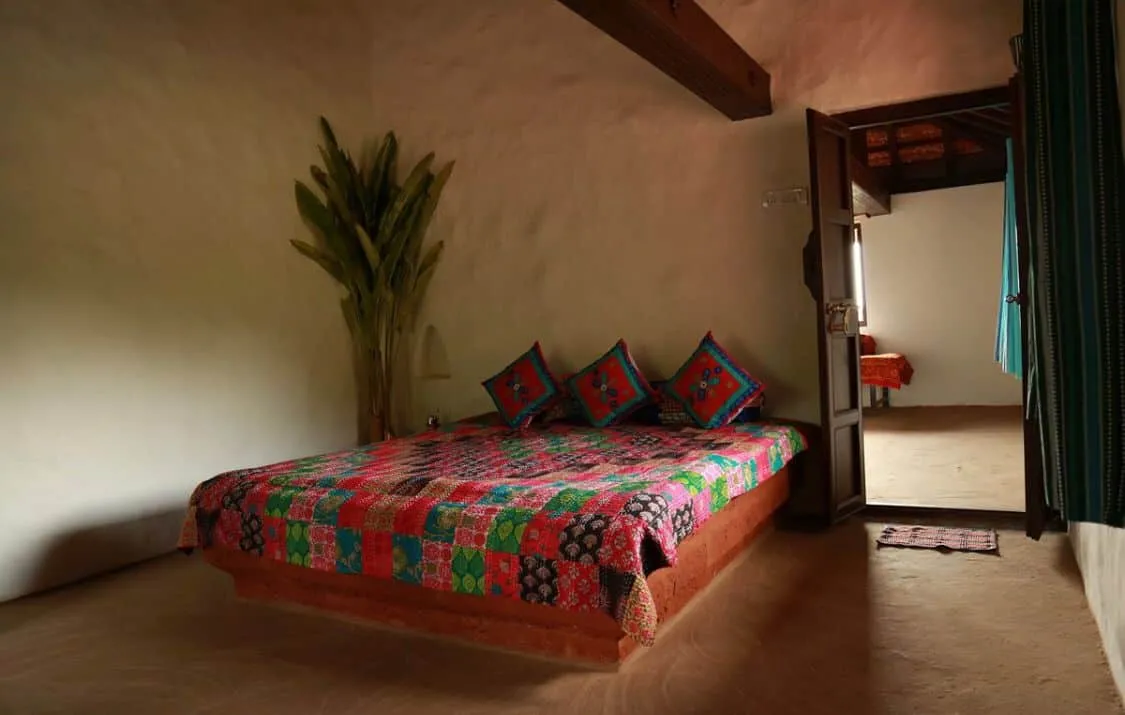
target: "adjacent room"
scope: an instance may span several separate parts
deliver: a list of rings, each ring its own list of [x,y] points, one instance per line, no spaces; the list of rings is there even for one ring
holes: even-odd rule
[[[1121,216],[1109,209],[1125,180],[1115,70],[1125,54],[1115,38],[1113,2],[752,0],[135,0],[0,1],[0,208],[0,523],[0,714],[93,713],[825,713],[1125,713],[1124,484],[1120,478],[1122,377],[1106,367],[1125,338],[1109,316],[1125,307],[1109,281]],[[1014,189],[1034,271],[1008,284],[1007,199]],[[868,502],[982,510],[914,523],[867,510]],[[871,118],[871,111],[970,95],[982,102],[966,110]],[[871,357],[900,356],[881,384],[864,379],[861,332]],[[1025,422],[1034,421],[1035,478],[1025,498]],[[1007,375],[1016,347],[1035,369]],[[1034,161],[1009,163],[1007,139]],[[1035,328],[1013,330],[1008,307]],[[1105,411],[1077,407],[1101,392]]]
[[[877,393],[887,385],[865,384],[875,403],[863,414],[868,503],[1022,512],[1024,508],[1024,465],[1020,378],[1007,373],[994,358],[1001,271],[1003,184],[992,183],[896,196],[893,215],[861,220],[868,294],[866,331],[874,343],[871,355],[898,354],[914,373],[886,398]]]
[[[852,130],[856,221],[853,239],[863,402],[863,434],[868,505],[1024,512],[1023,336],[1021,332],[1015,169],[1012,104],[1018,95],[1012,84],[837,114]]]
[[[1013,141],[1021,125],[1014,118],[1022,92],[1017,75],[1006,84],[843,112],[833,116],[849,128],[854,223],[850,234],[850,294],[842,320],[832,322],[834,334],[857,336],[859,391],[854,403],[861,407],[866,503],[881,509],[975,510],[1015,515],[1025,510],[1025,450],[1035,441],[1024,437],[1036,428],[1023,417],[1025,342],[1021,313],[1027,301],[1019,285],[1027,280],[1029,249],[1017,228],[1021,143]]]
[[[1023,361],[1020,334],[1014,172],[1010,158],[1012,89],[1003,85],[973,92],[842,114],[852,128],[853,151],[865,170],[888,194],[885,207],[864,201],[855,227],[861,292],[861,378],[864,395],[864,449],[868,504],[1023,512],[1024,508]]]

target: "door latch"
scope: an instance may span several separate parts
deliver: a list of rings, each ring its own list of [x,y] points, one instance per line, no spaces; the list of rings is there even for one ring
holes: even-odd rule
[[[826,321],[826,327],[829,333],[840,334],[851,337],[858,334],[858,309],[854,302],[846,301],[825,303]]]

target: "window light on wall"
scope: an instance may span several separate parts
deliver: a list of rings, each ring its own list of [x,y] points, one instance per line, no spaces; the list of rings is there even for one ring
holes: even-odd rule
[[[853,288],[858,316],[859,326],[866,326],[867,322],[864,261],[863,260],[862,232],[860,223],[853,223],[853,239],[851,247],[852,253],[852,270]]]

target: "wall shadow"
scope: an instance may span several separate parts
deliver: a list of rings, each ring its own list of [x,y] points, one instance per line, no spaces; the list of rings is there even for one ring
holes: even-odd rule
[[[186,509],[177,507],[130,519],[86,525],[58,534],[49,541],[37,563],[21,581],[16,588],[25,595],[37,594],[120,569],[174,551]]]

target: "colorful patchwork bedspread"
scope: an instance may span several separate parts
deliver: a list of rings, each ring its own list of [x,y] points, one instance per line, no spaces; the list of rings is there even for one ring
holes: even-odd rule
[[[657,622],[655,606],[644,576],[676,561],[676,546],[728,502],[776,473],[806,445],[803,436],[791,426],[751,423],[711,430],[641,426],[598,429],[557,424],[518,432],[495,426],[461,424],[367,447],[230,472],[205,481],[193,492],[179,547],[232,549],[313,569],[391,579],[421,587],[481,596],[515,599],[577,611],[601,610],[613,616],[628,634],[646,646],[654,641]]]

